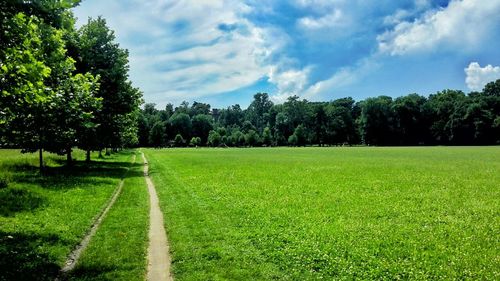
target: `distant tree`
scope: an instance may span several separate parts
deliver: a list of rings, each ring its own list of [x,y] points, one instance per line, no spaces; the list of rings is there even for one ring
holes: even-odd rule
[[[169,130],[169,135],[174,136],[178,134],[180,134],[185,137],[189,137],[191,133],[192,129],[192,123],[190,118],[188,114],[184,113],[179,113],[175,112],[170,118],[168,122],[170,126],[169,125],[170,132]]]
[[[392,109],[392,98],[387,96],[380,96],[375,98],[369,98],[363,101],[361,106],[362,110],[360,118],[361,133],[364,143],[370,145],[391,145],[395,144],[396,140],[394,133],[394,115]]]
[[[445,90],[429,96],[427,103],[425,105],[425,109],[430,121],[430,131],[432,135],[434,143],[441,144],[455,144],[460,142],[458,138],[460,134],[458,133],[462,125],[461,118],[463,113],[463,107],[460,114],[458,111],[463,106],[466,101],[467,97],[462,91],[450,90]]]
[[[428,100],[424,97],[415,94],[412,94],[395,99],[392,105],[392,110],[394,111],[395,125],[395,131],[399,145],[416,145],[424,143],[428,141],[429,137],[428,123],[424,115],[423,107]]]
[[[254,99],[246,111],[246,119],[256,126],[256,129],[260,132],[262,131],[265,125],[268,121],[269,116],[269,112],[273,105],[273,104],[269,97],[267,93],[258,93],[254,95]]]
[[[259,136],[257,132],[253,130],[249,130],[245,135],[245,144],[252,147],[252,146],[256,146],[259,140]]]
[[[190,141],[189,146],[193,147],[197,147],[201,145],[201,138],[199,137],[192,137]]]
[[[288,139],[288,143],[289,145],[294,146],[298,145],[298,139],[296,135],[295,134],[291,134],[293,135],[290,135]]]
[[[256,131],[257,128],[249,121],[247,119],[245,122],[244,120],[242,127],[242,131],[243,133],[247,133],[251,130]]]
[[[262,140],[263,144],[267,146],[271,146],[273,141],[273,140],[270,128],[269,127],[265,127],[263,131]]]
[[[165,145],[166,137],[165,126],[164,122],[160,121],[157,121],[152,127],[149,137],[149,144],[155,147],[161,147]]]
[[[197,136],[201,138],[202,143],[206,143],[207,141],[208,136],[209,132],[213,129],[212,119],[209,115],[201,114],[197,114],[199,115],[195,115],[192,119],[192,134],[193,136]]]
[[[206,115],[210,114],[210,108],[211,108],[210,104],[196,102],[196,100],[192,105],[190,111],[190,116],[201,115]]]
[[[294,131],[294,134],[293,134],[296,138],[296,145],[300,146],[304,146],[305,145],[307,141],[307,137],[305,127],[302,125],[298,125]]]
[[[220,145],[221,141],[221,137],[219,133],[213,130],[212,129],[209,133],[208,140],[207,144],[210,146],[214,147],[218,147]]]
[[[181,134],[177,134],[174,139],[174,143],[176,147],[183,147],[185,145],[185,141]]]

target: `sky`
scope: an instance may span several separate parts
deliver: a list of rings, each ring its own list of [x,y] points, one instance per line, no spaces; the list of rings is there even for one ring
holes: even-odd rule
[[[282,103],[293,94],[311,101],[327,101],[349,96],[357,100],[382,95],[396,97],[412,93],[427,96],[443,89],[457,89],[466,92],[481,90],[486,83],[500,78],[500,0],[311,0],[241,0],[84,0],[74,11],[78,26],[85,24],[89,17],[103,16],[115,33],[117,42],[130,53],[130,79],[144,94],[145,103],[156,103],[158,108],[162,108],[168,103],[178,104],[183,101],[207,102],[218,108],[238,104],[246,108],[256,92],[267,92],[274,103]]]

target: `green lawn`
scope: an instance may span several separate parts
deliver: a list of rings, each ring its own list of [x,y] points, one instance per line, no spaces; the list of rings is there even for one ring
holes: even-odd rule
[[[0,176],[7,174],[10,182],[8,188],[0,188],[0,280],[53,280],[69,253],[82,238],[99,212],[103,209],[124,173],[130,165],[132,152],[124,152],[107,157],[103,160],[94,162],[89,166],[79,161],[71,168],[67,168],[62,157],[46,154],[45,158],[48,167],[45,176],[40,176],[37,166],[37,154],[20,154],[18,150],[0,150]],[[74,156],[80,160],[84,159],[83,153],[77,151]]]
[[[122,192],[113,206],[86,250],[82,255],[75,269],[71,274],[69,280],[128,280],[132,281],[143,280],[146,273],[146,266],[148,239],[149,215],[149,200],[143,172],[143,167],[141,155],[136,153],[135,163],[127,173]]]
[[[500,147],[363,148],[266,148],[244,149],[188,149],[146,150],[152,176],[159,194],[173,257],[173,269],[176,280],[224,280],[409,279],[448,279],[500,280]]]

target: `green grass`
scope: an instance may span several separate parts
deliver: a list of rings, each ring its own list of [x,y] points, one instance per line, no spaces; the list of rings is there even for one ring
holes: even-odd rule
[[[93,162],[90,167],[78,161],[73,168],[65,167],[63,158],[52,155],[44,155],[47,166],[46,175],[40,176],[37,166],[38,160],[36,154],[21,155],[17,150],[0,150],[0,170],[3,175],[8,175],[9,180],[8,187],[0,189],[0,280],[53,280],[69,253],[81,239],[89,228],[93,220],[106,204],[129,164],[131,157],[131,153],[114,154],[105,160]],[[82,160],[85,156],[80,152],[75,152],[75,158]]]
[[[149,200],[142,169],[143,167],[141,155],[137,153],[137,159],[127,174],[121,194],[111,209],[77,265],[69,280],[143,280],[146,273],[146,262],[148,239]]]
[[[367,148],[279,148],[245,149],[186,149],[146,150],[152,176],[159,194],[173,257],[173,272],[176,280],[254,280],[411,279],[416,280],[445,279],[499,280],[500,273],[500,147],[429,147],[407,148]]]

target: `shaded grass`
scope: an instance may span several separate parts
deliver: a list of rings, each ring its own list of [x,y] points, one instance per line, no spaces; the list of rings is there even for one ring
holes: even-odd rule
[[[83,254],[75,269],[70,275],[69,280],[143,280],[146,273],[146,254],[148,242],[148,223],[149,209],[146,185],[142,171],[141,154],[137,154],[136,163],[129,172],[124,182],[122,192],[104,220],[89,246]]]
[[[10,181],[7,188],[0,189],[0,280],[53,280],[68,254],[81,239],[89,228],[94,218],[102,209],[111,195],[130,160],[130,152],[115,154],[102,161],[93,161],[89,167],[79,161],[72,167],[65,167],[61,157],[50,155],[45,156],[47,168],[43,176],[38,172],[36,155],[28,154],[23,155],[14,150],[0,150],[0,168],[3,173],[9,173]],[[77,151],[74,156],[83,160],[83,153]]]
[[[394,279],[469,279],[498,280],[500,264],[500,147],[418,147],[414,148],[287,148],[265,149],[189,149],[147,150],[152,176],[159,194],[173,256],[173,269],[176,280],[239,280]]]

